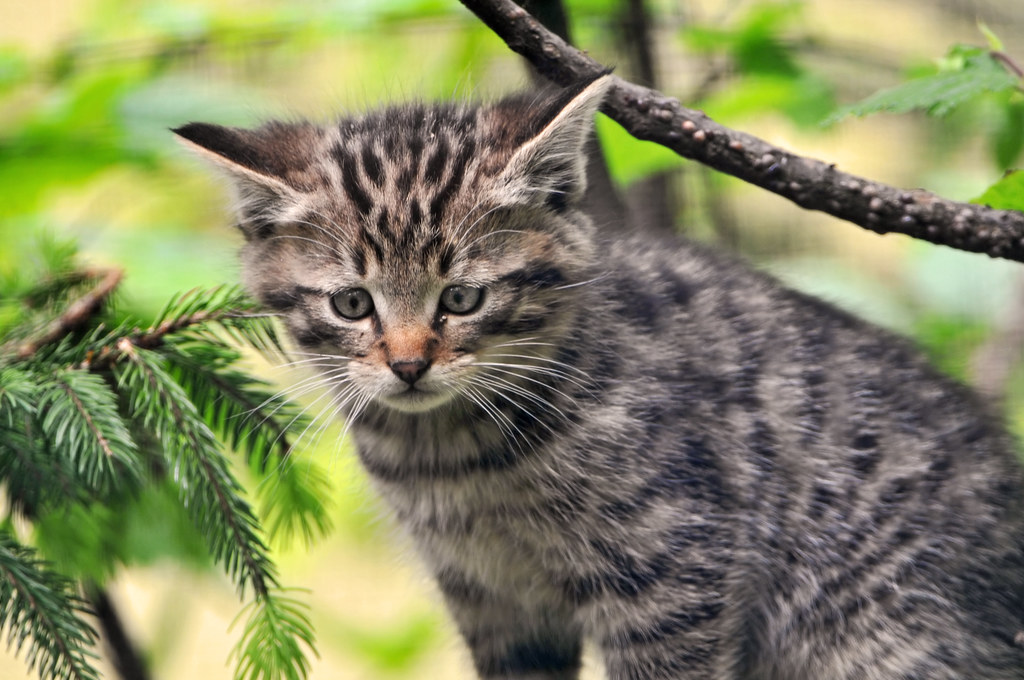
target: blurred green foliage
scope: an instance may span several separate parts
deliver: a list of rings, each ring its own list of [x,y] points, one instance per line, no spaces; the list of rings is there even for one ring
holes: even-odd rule
[[[719,117],[743,116],[760,112],[780,112],[798,126],[817,125],[833,109],[835,87],[820,71],[809,67],[801,55],[802,48],[814,43],[805,18],[806,3],[798,1],[749,3],[730,23],[722,25],[699,24],[686,27],[681,33],[684,44],[696,54],[709,58],[724,59],[725,66],[718,67],[729,74],[727,87],[718,86],[708,93],[699,92],[709,110],[714,110]],[[713,66],[708,76],[721,77]]]
[[[920,110],[941,117],[961,105],[984,96],[1012,93],[1020,94],[1021,78],[1016,75],[991,51],[981,47],[968,45],[955,45],[943,59],[936,60],[933,72],[919,74],[904,83],[881,91],[860,102],[840,108],[829,120],[834,121],[849,115],[862,116],[879,112],[898,113]],[[1014,151],[1020,152],[1019,145]]]

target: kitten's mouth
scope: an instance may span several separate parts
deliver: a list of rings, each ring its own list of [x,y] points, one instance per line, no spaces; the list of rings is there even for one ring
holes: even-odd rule
[[[412,385],[408,389],[381,397],[381,401],[388,406],[400,411],[412,413],[429,411],[449,400],[449,396],[442,392],[428,391]]]

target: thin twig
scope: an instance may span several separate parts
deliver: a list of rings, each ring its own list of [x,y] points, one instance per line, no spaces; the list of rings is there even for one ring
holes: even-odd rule
[[[41,347],[58,341],[77,329],[87,324],[90,318],[98,312],[120,282],[123,276],[123,271],[119,269],[105,270],[96,286],[75,301],[56,319],[46,329],[39,337],[24,343],[18,350],[18,358],[24,360],[35,354]]]
[[[168,336],[191,327],[244,316],[248,318],[273,316],[272,314],[250,313],[235,309],[212,312],[203,311],[165,321],[158,326],[144,330],[137,330],[130,334],[117,338],[84,360],[78,367],[84,369],[99,370],[107,367],[122,356],[128,356],[133,348],[148,349],[156,349],[164,344]]]
[[[1001,63],[1019,79],[1024,79],[1024,70],[1014,61],[1012,57],[1003,51],[994,50],[989,53],[992,57]]]
[[[662,93],[613,76],[613,86],[601,110],[639,139],[656,142],[680,154],[784,197],[806,209],[819,210],[879,233],[898,233],[963,250],[1024,262],[1024,213],[952,201],[920,189],[905,190],[839,171],[835,165],[792,153],[756,137],[717,124],[701,111],[689,109]],[[601,74],[607,68],[550,32],[511,0],[460,0],[515,51],[525,57],[549,80],[564,85]]]

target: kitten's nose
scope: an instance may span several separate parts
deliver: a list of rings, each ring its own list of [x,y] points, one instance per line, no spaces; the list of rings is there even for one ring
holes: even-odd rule
[[[420,379],[430,366],[429,362],[421,358],[410,360],[404,360],[392,361],[389,365],[394,374],[402,380],[411,386]]]

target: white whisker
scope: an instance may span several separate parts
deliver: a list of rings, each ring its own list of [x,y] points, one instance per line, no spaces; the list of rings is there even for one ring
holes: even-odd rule
[[[588,280],[572,283],[562,285],[551,288],[552,291],[564,290],[581,286],[592,284],[608,278],[610,274],[607,272]]]
[[[478,362],[475,366],[483,366],[495,371],[514,376],[541,386],[550,390],[571,401],[572,397],[564,392],[555,387],[537,379],[524,375],[509,369],[516,368],[523,368],[522,364],[512,364],[493,362]]]

